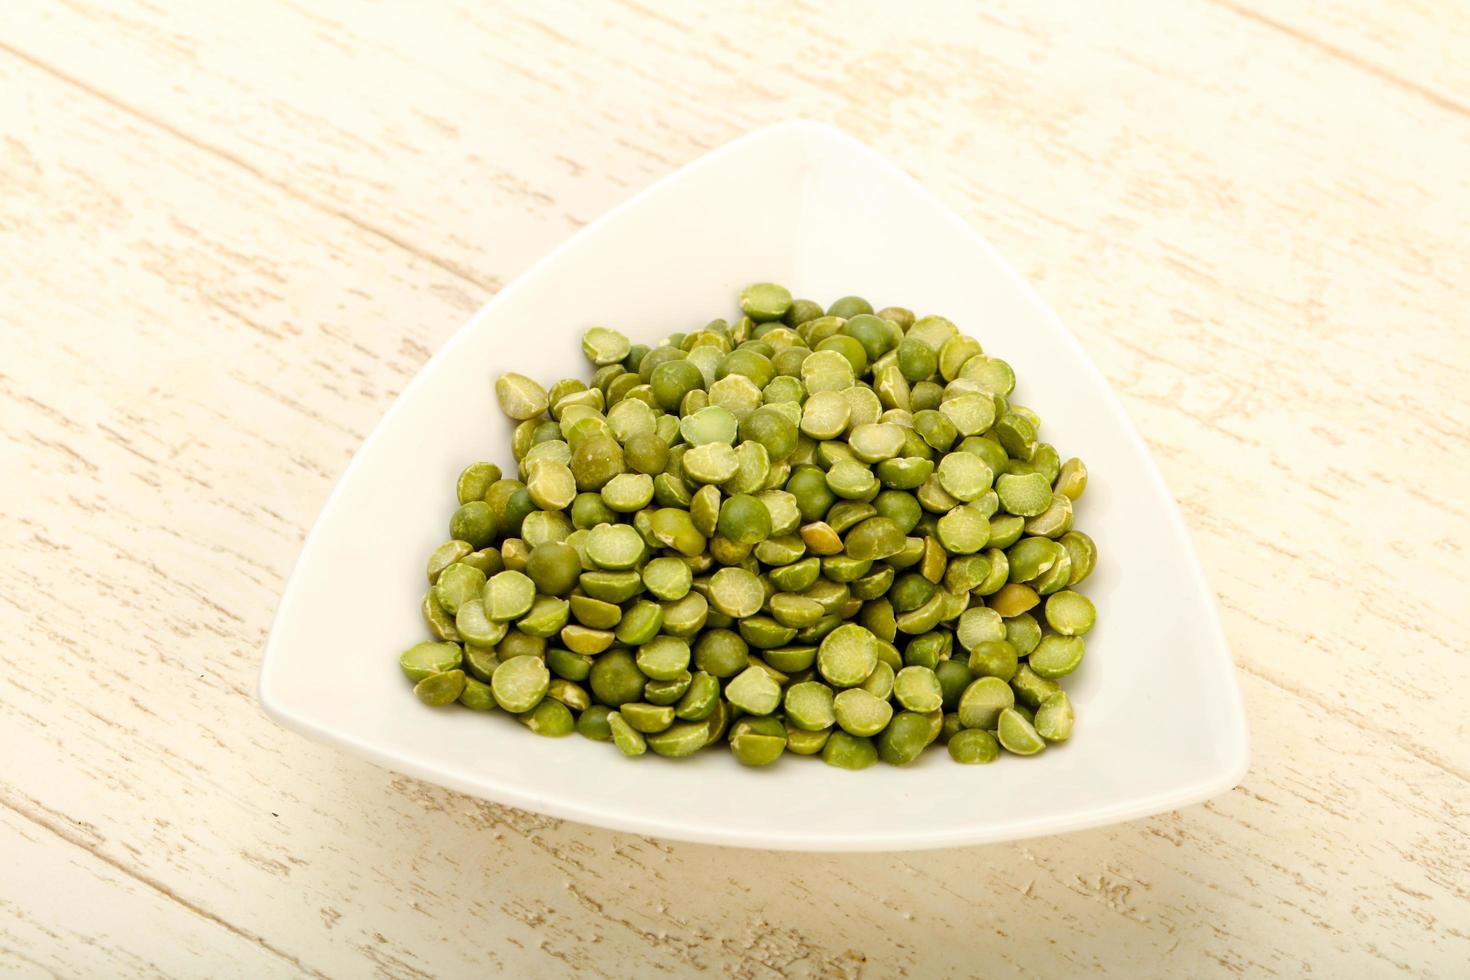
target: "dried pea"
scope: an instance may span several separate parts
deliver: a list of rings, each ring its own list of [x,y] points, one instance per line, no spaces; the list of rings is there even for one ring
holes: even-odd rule
[[[721,740],[743,765],[769,765],[788,750],[844,768],[909,763],[937,738],[960,763],[990,763],[999,753],[1032,754],[1072,734],[1073,708],[1056,681],[1076,670],[1096,614],[1076,588],[1097,565],[1096,545],[1073,525],[1088,477],[1085,465],[1041,439],[1037,414],[1013,401],[1015,371],[946,319],[844,296],[826,308],[765,282],[740,294],[741,317],[714,321],[649,348],[606,326],[589,327],[581,337],[592,380],[563,379],[549,388],[515,372],[495,379],[496,399],[517,423],[510,442],[520,479],[506,479],[495,464],[474,461],[459,473],[449,539],[429,556],[423,615],[437,641],[404,651],[399,663],[424,701],[489,711],[499,705],[537,733],[612,741],[624,753],[683,757]]]

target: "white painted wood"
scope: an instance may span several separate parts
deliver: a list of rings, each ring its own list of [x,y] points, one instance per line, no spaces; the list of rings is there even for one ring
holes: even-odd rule
[[[923,18],[875,4],[840,20],[811,5],[749,4],[714,16],[679,6],[335,4],[186,5],[20,0],[0,15],[0,728],[1,969],[22,975],[723,974],[750,976],[1286,974],[1454,976],[1470,958],[1470,741],[1465,734],[1469,484],[1470,124],[1466,32],[1455,8],[1410,1],[1374,5],[1366,22],[1320,5],[1121,4],[926,5]],[[798,114],[829,120],[882,147],[959,209],[1038,283],[1117,388],[1160,459],[1219,593],[1252,720],[1256,763],[1242,788],[1207,805],[1113,829],[1012,845],[908,856],[801,857],[666,844],[516,813],[388,774],[277,730],[252,699],[258,650],[302,535],[356,444],[430,351],[496,288],[579,225],[703,150],[760,124]]]

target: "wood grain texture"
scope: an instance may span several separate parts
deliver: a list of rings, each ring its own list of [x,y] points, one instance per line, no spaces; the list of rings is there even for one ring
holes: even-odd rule
[[[926,5],[920,17],[888,5],[742,4],[713,15],[689,5],[259,4],[21,0],[0,15],[0,695],[1,970],[26,975],[616,976],[1459,975],[1470,958],[1470,745],[1465,720],[1470,456],[1470,123],[1464,7],[1413,0],[1385,4],[1253,3]],[[1243,787],[1206,805],[1110,829],[1017,844],[913,855],[812,856],[735,852],[614,834],[491,805],[376,769],[276,729],[252,696],[259,649],[302,535],[357,444],[421,363],[473,310],[556,241],[664,173],[754,126],[797,115],[830,120],[879,147],[932,187],[1033,278],[1118,389],[1180,500],[1223,608],[1251,719],[1255,762]]]
[[[1470,114],[1470,63],[1463,55],[1470,41],[1470,6],[1436,0],[1403,0],[1389,4],[1369,2],[1324,2],[1317,0],[1266,3],[1255,0],[1211,0],[1265,27],[1290,37],[1396,87],[1416,93],[1460,115]]]

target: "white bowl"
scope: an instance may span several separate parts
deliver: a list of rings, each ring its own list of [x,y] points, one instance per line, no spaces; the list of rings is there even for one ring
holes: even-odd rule
[[[1247,731],[1232,664],[1209,589],[1176,508],[1144,444],[1101,376],[1056,316],[982,238],[908,176],[845,133],[798,121],[758,131],[700,159],[589,226],[500,293],[425,365],[356,454],[305,543],[268,640],[260,680],[261,704],[280,723],[404,773],[505,804],[610,828],[690,841],[792,850],[894,850],[960,845],[1077,830],[1181,807],[1234,787],[1248,767]],[[934,748],[912,766],[849,772],[790,756],[765,769],[744,769],[725,751],[708,751],[688,760],[624,759],[608,744],[536,737],[504,715],[428,708],[417,702],[395,661],[402,648],[427,636],[419,614],[425,557],[445,537],[456,475],[467,462],[489,458],[512,472],[508,433],[492,393],[492,379],[508,369],[549,380],[590,374],[578,344],[584,327],[606,323],[645,343],[733,312],[742,285],[769,279],[825,303],[849,293],[947,316],[1016,368],[1019,400],[1041,414],[1044,434],[1062,453],[1083,455],[1093,475],[1076,520],[1098,543],[1100,564],[1084,588],[1100,610],[1084,666],[1066,682],[1078,715],[1073,740],[1027,760],[1005,756],[990,766],[961,766]]]

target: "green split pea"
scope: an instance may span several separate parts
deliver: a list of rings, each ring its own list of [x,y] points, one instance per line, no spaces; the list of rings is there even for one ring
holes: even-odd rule
[[[526,373],[504,372],[493,381],[494,396],[515,427],[508,449],[515,468],[473,461],[457,476],[445,540],[430,553],[421,610],[429,638],[403,651],[398,662],[419,702],[510,714],[535,734],[609,742],[624,756],[684,757],[721,744],[744,766],[766,766],[789,754],[849,770],[914,763],[936,742],[964,765],[1037,754],[1072,738],[1076,712],[1061,683],[1082,670],[1098,612],[1078,587],[1099,567],[1096,542],[1076,526],[1089,477],[1086,465],[1045,440],[1038,414],[1016,401],[1016,372],[947,319],[845,295],[825,307],[772,282],[743,289],[731,312],[645,345],[608,326],[589,326],[580,341],[591,375],[544,386]]]

